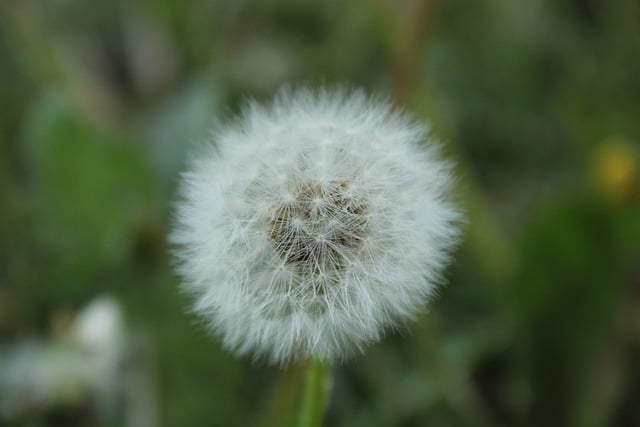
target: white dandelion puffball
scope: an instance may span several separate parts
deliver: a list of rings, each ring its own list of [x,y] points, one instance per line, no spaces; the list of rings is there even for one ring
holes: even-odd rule
[[[283,90],[269,106],[250,102],[235,123],[215,129],[209,149],[192,163],[190,171],[184,172],[171,240],[175,247],[184,288],[195,297],[194,309],[221,338],[226,346],[239,354],[251,353],[279,364],[313,357],[330,362],[342,358],[381,338],[385,330],[398,326],[421,310],[435,291],[450,252],[457,242],[460,215],[450,199],[450,165],[439,159],[436,145],[427,135],[425,127],[394,111],[388,102],[368,98],[359,92]]]

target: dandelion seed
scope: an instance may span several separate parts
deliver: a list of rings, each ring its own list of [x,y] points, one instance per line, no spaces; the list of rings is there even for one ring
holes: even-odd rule
[[[392,109],[388,103],[366,97],[358,92],[285,90],[267,107],[251,102],[235,123],[217,128],[213,137],[212,149],[193,162],[183,178],[171,241],[175,244],[184,289],[193,295],[195,310],[223,340],[225,345],[239,354],[251,353],[281,364],[296,359],[314,358],[330,361],[343,358],[380,339],[385,330],[396,327],[420,311],[442,281],[441,273],[457,240],[460,214],[450,200],[450,165],[439,158],[435,142],[427,134],[427,129]]]

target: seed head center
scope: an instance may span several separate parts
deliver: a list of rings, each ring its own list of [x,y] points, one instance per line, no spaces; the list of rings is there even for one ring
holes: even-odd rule
[[[275,250],[285,263],[297,266],[306,272],[321,275],[343,269],[363,239],[367,223],[367,202],[359,199],[348,189],[348,183],[341,181],[330,181],[327,183],[313,182],[302,184],[295,189],[293,199],[282,201],[274,207],[274,213],[270,222],[270,237]]]

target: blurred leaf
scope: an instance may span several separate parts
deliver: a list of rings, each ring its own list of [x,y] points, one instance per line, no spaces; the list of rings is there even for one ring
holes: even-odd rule
[[[143,224],[153,212],[156,193],[152,179],[139,153],[127,139],[96,128],[91,123],[76,115],[64,97],[51,93],[42,98],[25,120],[23,149],[30,177],[31,212],[34,220],[32,236],[47,263],[47,270],[40,271],[38,280],[46,281],[49,291],[44,293],[53,301],[64,301],[70,296],[64,289],[78,293],[111,269],[128,259],[136,234],[136,228]]]
[[[533,395],[529,425],[572,425],[572,409],[579,400],[597,351],[611,325],[612,317],[623,288],[615,248],[615,223],[608,208],[588,197],[577,195],[545,210],[529,225],[524,239],[520,267],[512,292],[511,310],[518,320],[518,334],[516,338],[524,365],[523,369],[528,373]]]

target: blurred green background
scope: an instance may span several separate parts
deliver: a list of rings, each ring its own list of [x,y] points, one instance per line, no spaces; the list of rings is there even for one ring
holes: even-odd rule
[[[255,426],[292,425],[304,376],[302,366],[279,369],[229,355],[186,310],[189,300],[179,293],[165,239],[177,178],[189,150],[205,138],[214,121],[232,118],[247,97],[266,99],[284,82],[345,83],[388,96],[430,125],[458,166],[458,198],[469,216],[464,241],[447,273],[449,282],[426,314],[335,370],[327,426],[640,426],[640,4],[635,0],[354,0],[256,0],[2,1],[0,8],[0,426]]]

